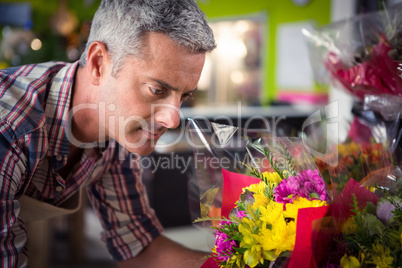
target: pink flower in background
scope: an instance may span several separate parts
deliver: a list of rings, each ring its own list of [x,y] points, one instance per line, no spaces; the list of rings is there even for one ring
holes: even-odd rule
[[[275,194],[274,192],[275,201],[281,203],[289,203],[293,201],[297,196],[305,198],[310,200],[313,199],[319,199],[323,201],[331,201],[327,191],[326,185],[323,179],[319,174],[318,170],[305,170],[296,175],[295,177],[291,176],[287,179],[282,180],[280,184],[275,188]]]
[[[384,35],[381,35],[378,44],[373,45],[371,49],[370,57],[365,61],[355,65],[349,68],[343,63],[341,55],[338,55],[332,52],[328,52],[328,59],[325,63],[325,66],[336,79],[353,95],[363,99],[365,94],[373,94],[377,95],[384,94],[389,94],[398,96],[402,96],[402,85],[401,72],[399,68],[399,61],[391,58],[388,51],[394,49]]]

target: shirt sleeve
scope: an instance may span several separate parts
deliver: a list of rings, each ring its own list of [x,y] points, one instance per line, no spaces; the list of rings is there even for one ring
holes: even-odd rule
[[[121,149],[116,154],[116,158],[110,165],[100,179],[96,180],[87,187],[88,195],[90,201],[99,218],[104,229],[102,235],[102,239],[106,244],[109,251],[113,258],[118,261],[122,261],[134,257],[154,239],[162,232],[162,227],[155,214],[154,210],[150,207],[145,187],[142,182],[142,170],[139,163],[139,157],[132,154],[121,147],[116,147]]]
[[[17,193],[22,186],[23,177],[26,169],[26,159],[24,154],[14,145],[10,144],[3,134],[0,134],[0,209],[1,213],[0,224],[1,228],[0,237],[0,267],[20,267],[27,263],[28,257],[26,244],[27,240],[27,233],[23,222],[19,216],[20,210],[20,203],[15,199]]]

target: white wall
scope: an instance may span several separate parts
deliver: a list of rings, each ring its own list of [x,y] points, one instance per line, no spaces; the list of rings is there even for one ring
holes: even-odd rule
[[[339,137],[342,141],[346,137],[347,131],[342,125],[342,124],[352,120],[351,112],[352,104],[353,104],[352,97],[342,89],[335,88],[334,86],[331,86],[329,92],[329,99],[330,103],[334,101],[339,101],[339,121],[340,125],[339,130]],[[356,0],[332,0],[331,5],[331,21],[333,22],[343,20],[351,17],[355,15]]]

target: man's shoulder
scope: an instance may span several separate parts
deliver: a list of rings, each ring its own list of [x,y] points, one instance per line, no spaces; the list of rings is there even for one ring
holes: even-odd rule
[[[13,79],[21,79],[25,78],[32,79],[41,79],[42,77],[46,77],[56,73],[62,68],[71,63],[56,61],[51,61],[47,62],[12,67],[0,70],[0,79],[2,87],[4,82],[3,80],[9,77]]]
[[[48,84],[52,83],[53,79],[60,70],[66,66],[71,64],[63,62],[49,62],[19,66],[0,70],[0,100],[8,97],[9,98],[20,99],[22,95],[27,94],[31,95],[36,93],[41,90],[44,90]]]
[[[44,111],[47,93],[46,93],[50,86],[56,74],[64,67],[69,64],[62,62],[44,62],[46,63],[32,64],[4,69],[0,71],[0,122],[3,127],[15,133],[15,136],[20,136],[39,127],[43,124],[43,120],[45,116],[45,111]]]

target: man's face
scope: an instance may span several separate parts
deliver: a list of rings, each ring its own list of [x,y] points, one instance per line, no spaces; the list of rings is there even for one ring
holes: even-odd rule
[[[166,35],[151,32],[146,40],[145,56],[141,59],[134,57],[126,58],[124,63],[115,77],[111,76],[111,68],[106,68],[109,72],[100,85],[99,103],[104,103],[104,116],[100,115],[100,129],[104,129],[106,138],[113,138],[131,152],[143,155],[151,153],[161,135],[169,128],[176,128],[180,122],[179,109],[183,101],[190,96],[197,86],[205,60],[205,54],[191,54],[185,51]]]

